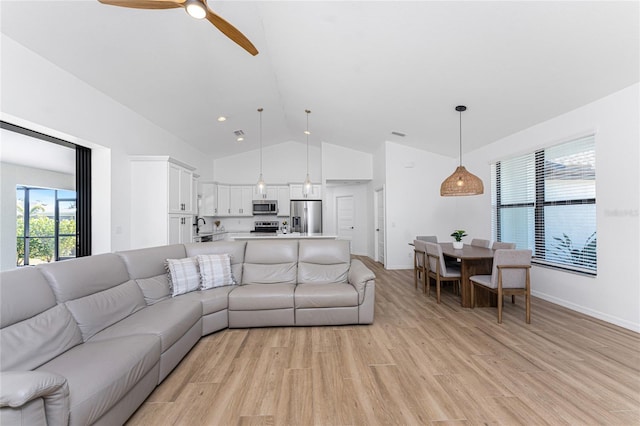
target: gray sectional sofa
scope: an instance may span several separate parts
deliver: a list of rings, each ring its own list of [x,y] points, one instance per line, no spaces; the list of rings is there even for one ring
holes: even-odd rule
[[[349,242],[337,240],[258,240],[246,242],[220,242],[173,245],[98,255],[14,270],[0,273],[0,425],[114,425],[124,423],[191,349],[201,337],[224,328],[356,324],[371,324],[374,318],[375,276],[360,260],[350,258]],[[200,254],[229,254],[232,272],[237,284],[172,296],[165,266],[167,259],[180,259]]]

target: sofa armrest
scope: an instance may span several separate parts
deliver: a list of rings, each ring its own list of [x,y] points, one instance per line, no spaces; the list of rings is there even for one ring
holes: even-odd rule
[[[371,281],[375,280],[375,274],[369,269],[358,259],[352,259],[350,267],[348,274],[348,282],[355,287],[358,293],[359,297],[359,303],[361,304],[364,299],[366,284]]]
[[[0,408],[3,412],[3,418],[10,411],[20,411],[21,407],[26,407],[30,402],[39,398],[43,398],[45,415],[47,425],[67,425],[69,421],[69,391],[66,379],[59,375],[47,372],[31,371],[6,371],[0,373]],[[31,404],[32,409],[37,406]]]

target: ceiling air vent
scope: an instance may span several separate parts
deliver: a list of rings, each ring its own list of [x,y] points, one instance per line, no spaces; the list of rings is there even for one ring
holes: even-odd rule
[[[392,131],[391,134],[394,135],[402,137],[404,137],[407,135],[405,134],[400,132],[394,131]]]
[[[236,141],[239,142],[245,141],[244,140],[244,134],[243,130],[235,130],[234,133],[236,137]]]

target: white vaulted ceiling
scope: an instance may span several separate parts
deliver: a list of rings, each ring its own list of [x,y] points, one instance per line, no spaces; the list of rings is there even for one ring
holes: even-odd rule
[[[253,58],[207,22],[194,20],[181,10],[138,10],[104,5],[95,0],[59,1],[1,1],[1,32],[205,153],[217,158],[257,147],[257,107],[264,107],[264,143],[268,145],[291,140],[304,141],[305,108],[310,108],[311,143],[327,142],[371,153],[385,139],[453,157],[458,156],[458,116],[453,107],[462,103],[469,107],[463,118],[465,152],[583,105],[639,81],[639,2],[565,2],[351,1],[209,1],[214,10],[244,33],[261,52]],[[233,131],[241,128],[248,136],[244,144],[236,144]],[[215,120],[220,114],[230,117],[223,125]],[[407,134],[404,138],[392,135],[393,130]]]

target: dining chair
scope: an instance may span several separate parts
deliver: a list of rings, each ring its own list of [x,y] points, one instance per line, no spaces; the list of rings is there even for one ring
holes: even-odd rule
[[[436,279],[436,295],[438,305],[441,300],[441,282],[453,282],[459,289],[461,277],[460,268],[455,266],[447,265],[445,262],[441,246],[435,243],[426,242],[427,262],[427,277]]]
[[[494,250],[501,249],[515,249],[516,247],[516,243],[502,242],[495,241],[497,242],[494,242],[491,248]]]
[[[489,248],[490,246],[490,241],[488,240],[483,239],[479,239],[473,238],[470,245],[478,247]]]
[[[433,235],[429,235],[431,236],[416,236],[416,240],[419,240],[433,243],[437,243],[437,236]]]
[[[426,242],[421,240],[416,240],[412,243],[414,243],[414,286],[416,290],[418,287],[418,279],[420,278],[423,282],[423,291],[427,292],[429,289],[427,278],[426,259]]]
[[[532,250],[499,249],[494,252],[492,275],[475,275],[470,277],[471,289],[471,308],[475,307],[475,286],[480,286],[487,290],[497,294],[498,324],[502,324],[503,299],[504,295],[525,295],[526,323],[530,324],[530,271]]]

